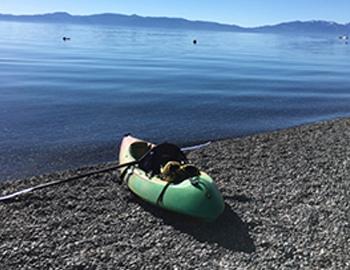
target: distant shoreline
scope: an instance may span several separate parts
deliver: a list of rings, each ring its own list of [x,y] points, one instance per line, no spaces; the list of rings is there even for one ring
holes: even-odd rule
[[[32,22],[33,23],[57,23],[80,24],[94,25],[95,24],[101,25],[124,26],[153,27],[158,27],[174,29],[204,30],[238,32],[261,33],[297,33],[301,34],[312,33],[332,33],[338,35],[347,35],[350,31],[350,23],[346,24],[342,24],[334,22],[320,20],[302,21],[296,21],[284,22],[273,25],[267,25],[252,27],[244,27],[233,24],[227,24],[205,21],[189,20],[181,18],[159,17],[147,17],[136,15],[129,15],[110,13],[87,15],[74,15],[64,12],[58,12],[54,13],[33,15],[22,15],[0,14],[0,21]]]

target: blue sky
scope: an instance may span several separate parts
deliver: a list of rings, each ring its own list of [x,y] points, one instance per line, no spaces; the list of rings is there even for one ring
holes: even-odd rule
[[[195,20],[205,20],[233,24],[237,24],[243,26],[252,26],[276,23],[295,20],[308,20],[317,19],[335,21],[341,23],[346,23],[350,22],[350,0],[293,0],[289,1],[285,0],[0,0],[0,13],[25,14],[32,14],[45,13],[57,11],[64,11],[74,14],[92,14],[109,12],[127,14],[136,14],[146,16],[157,16],[180,17]]]

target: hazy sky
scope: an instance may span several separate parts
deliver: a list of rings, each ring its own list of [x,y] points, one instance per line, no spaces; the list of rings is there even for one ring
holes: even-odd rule
[[[205,20],[225,23],[236,24],[243,26],[251,26],[276,23],[295,20],[308,20],[317,19],[335,21],[341,23],[350,22],[350,0],[243,0],[0,0],[0,13],[25,14],[32,14],[45,13],[57,11],[64,11],[74,14],[89,14],[111,12],[111,13],[134,14],[146,16],[157,16],[180,17],[195,20]]]

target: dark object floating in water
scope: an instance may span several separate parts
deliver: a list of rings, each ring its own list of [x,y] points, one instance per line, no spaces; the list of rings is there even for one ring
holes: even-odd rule
[[[65,37],[65,35],[62,39],[64,40],[62,41],[70,41],[70,38],[69,37]]]
[[[343,40],[347,40],[350,38],[346,35],[341,35],[343,36],[339,36],[339,39]]]
[[[193,44],[197,44],[197,40],[195,38],[193,41]]]

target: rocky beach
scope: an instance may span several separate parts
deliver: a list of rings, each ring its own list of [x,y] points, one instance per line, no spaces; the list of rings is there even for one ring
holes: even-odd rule
[[[226,206],[224,213],[213,223],[204,223],[151,206],[137,198],[123,185],[118,184],[117,172],[112,171],[22,196],[0,205],[0,269],[205,269],[350,269],[350,119],[344,118],[239,138],[217,141],[204,148],[192,151],[188,156],[192,162],[213,177],[223,195]],[[35,185],[72,176],[112,165],[108,163],[12,181],[0,182],[0,196]]]

